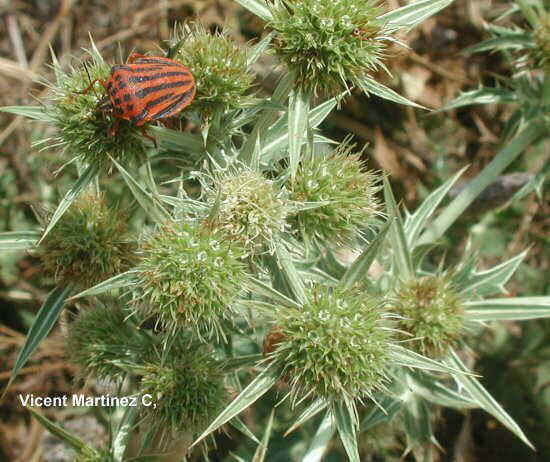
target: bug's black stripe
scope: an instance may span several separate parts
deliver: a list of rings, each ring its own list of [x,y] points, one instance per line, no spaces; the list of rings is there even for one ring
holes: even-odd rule
[[[147,75],[132,76],[128,77],[128,81],[132,83],[142,82],[154,80],[168,77],[179,76],[189,76],[189,73],[185,72],[177,71],[171,72],[163,72],[155,74]],[[189,84],[192,80],[188,79],[184,81]]]
[[[178,111],[180,107],[187,105],[194,95],[195,90],[194,86],[179,96],[178,101],[176,101],[166,108],[153,116],[152,120],[155,120],[170,116]]]
[[[139,58],[134,61],[135,64],[157,64],[169,66],[180,66],[181,64],[173,61],[166,58],[156,58],[152,57],[150,58]]]
[[[163,102],[174,98],[174,94],[172,93],[168,93],[148,102],[147,103],[145,107],[148,110],[153,108],[157,105]]]
[[[135,92],[135,96],[139,99],[141,99],[150,94],[172,88],[175,88],[183,86],[187,86],[189,83],[188,81],[182,80],[183,81],[169,82],[154,86],[143,88]]]
[[[133,117],[130,121],[130,123],[135,124],[136,124],[140,121],[146,118],[149,112],[147,108],[144,108],[139,114]]]
[[[164,66],[149,66],[145,67],[130,67],[129,71],[133,73],[143,73],[162,70],[166,67]]]

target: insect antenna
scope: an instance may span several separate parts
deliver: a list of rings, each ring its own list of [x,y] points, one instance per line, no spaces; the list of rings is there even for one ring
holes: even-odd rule
[[[92,81],[91,77],[86,61],[84,61],[83,64],[90,83],[88,87],[84,90],[77,92],[81,94],[86,94],[92,89],[95,95],[98,102],[95,109],[103,113],[108,112],[112,110],[112,106],[110,100],[108,96],[102,96],[97,93],[95,86],[95,83],[100,79],[95,79]]]

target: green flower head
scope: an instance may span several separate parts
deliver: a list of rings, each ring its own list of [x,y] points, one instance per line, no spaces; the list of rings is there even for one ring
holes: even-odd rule
[[[377,194],[380,189],[380,176],[374,172],[365,170],[359,154],[350,154],[354,146],[343,142],[329,157],[321,158],[311,156],[304,158],[298,168],[294,182],[288,185],[289,199],[293,200],[299,211],[289,218],[290,225],[300,233],[305,240],[317,239],[338,244],[348,243],[360,234],[361,230],[372,224],[374,218],[380,215],[381,204]],[[318,208],[307,206],[319,204]]]
[[[448,277],[440,276],[427,276],[422,278],[412,280],[401,283],[396,290],[394,312],[404,318],[399,321],[400,329],[411,334],[417,340],[410,343],[410,348],[430,358],[438,358],[446,353],[450,347],[455,346],[459,340],[464,321],[461,301]]]
[[[271,7],[273,18],[267,25],[277,33],[274,43],[275,52],[287,65],[295,75],[297,84],[307,92],[335,95],[347,88],[347,82],[356,80],[380,67],[385,46],[384,41],[385,36],[384,25],[376,19],[382,12],[378,0],[275,0]]]
[[[204,184],[206,200],[212,207],[216,208],[216,212],[209,220],[211,226],[218,230],[230,240],[239,243],[247,253],[252,255],[273,249],[276,238],[287,228],[286,219],[290,209],[278,185],[264,177],[262,173],[243,167],[228,169],[219,173],[213,174],[209,182]]]
[[[224,374],[220,364],[213,357],[205,345],[192,345],[178,342],[168,353],[167,357],[163,358],[158,355],[145,367],[140,386],[140,391],[142,395],[148,394],[156,405],[144,408],[145,412],[152,417],[153,424],[160,424],[173,434],[184,431],[193,434],[203,430],[208,423],[222,410],[229,400],[229,393],[224,384]]]
[[[280,366],[283,379],[289,383],[293,402],[302,397],[311,393],[332,402],[346,397],[351,401],[369,396],[375,391],[382,388],[386,379],[385,370],[388,354],[389,331],[383,328],[380,307],[377,301],[355,290],[317,285],[307,291],[307,299],[300,309],[281,309],[277,315],[277,328],[269,334],[273,337],[264,343],[264,351],[267,355],[267,360],[271,360]]]
[[[38,250],[45,272],[54,275],[57,282],[63,285],[73,285],[80,288],[87,288],[129,269],[137,259],[135,252],[136,246],[130,239],[126,215],[120,210],[108,207],[104,196],[91,193],[84,193],[76,200],[59,220],[42,242]],[[49,221],[49,216],[45,216],[44,221]]]
[[[247,65],[247,59],[248,51],[246,47],[237,43],[229,38],[227,29],[217,33],[209,33],[200,23],[176,28],[174,35],[171,42],[177,50],[176,59],[189,68],[195,78],[197,90],[194,100],[190,105],[190,109],[198,109],[206,120],[217,111],[224,112],[234,109],[238,109],[249,102],[250,98],[248,94],[254,78]]]
[[[96,51],[91,53],[92,59],[72,70],[68,73],[62,70],[58,63],[54,62],[57,79],[57,83],[47,83],[51,90],[44,101],[45,108],[57,129],[57,140],[51,143],[51,147],[62,147],[63,151],[71,157],[71,161],[80,161],[90,165],[101,171],[109,171],[112,167],[112,158],[123,166],[145,158],[146,150],[139,128],[124,120],[116,119],[105,104],[106,91],[97,80],[108,80],[110,73],[110,67]]]
[[[223,321],[231,322],[236,313],[234,304],[246,285],[248,278],[242,259],[243,251],[239,245],[228,240],[220,233],[211,231],[203,222],[185,222],[180,224],[162,227],[147,239],[142,246],[143,257],[137,269],[139,293],[135,301],[140,302],[144,310],[149,314],[157,317],[162,326],[173,331],[182,327],[190,328],[202,339],[224,336],[223,329]]]

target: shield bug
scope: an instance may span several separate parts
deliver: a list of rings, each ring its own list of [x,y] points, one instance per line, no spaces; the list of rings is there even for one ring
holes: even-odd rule
[[[120,119],[126,120],[137,127],[141,127],[141,131],[144,136],[154,141],[155,140],[146,134],[143,125],[149,122],[174,116],[192,102],[196,90],[194,77],[186,67],[176,61],[162,57],[153,57],[132,53],[125,64],[113,66],[108,80],[96,79],[84,90],[79,93],[87,93],[97,81],[106,89],[107,95],[98,104],[99,110],[111,112],[115,118],[115,123],[111,130],[111,136],[116,134]]]

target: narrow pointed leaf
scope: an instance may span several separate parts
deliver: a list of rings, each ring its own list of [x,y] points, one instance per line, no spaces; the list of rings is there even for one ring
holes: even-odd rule
[[[258,43],[254,46],[252,48],[250,52],[247,57],[247,66],[253,65],[266,49],[275,35],[275,31],[272,31]]]
[[[250,165],[250,159],[256,146],[256,140],[258,136],[262,136],[262,140],[267,137],[264,135],[268,129],[278,117],[279,109],[272,107],[264,110],[264,111],[257,121],[252,131],[245,142],[239,154],[239,157],[245,164]],[[286,99],[292,88],[294,83],[294,76],[288,72],[280,80],[271,98],[271,102],[276,106],[286,101]],[[263,155],[264,149],[263,148],[262,153]]]
[[[373,79],[372,77],[366,76],[358,79],[355,82],[366,95],[373,94],[379,97],[393,102],[423,109],[428,109],[416,103],[415,103],[400,95],[398,93]]]
[[[43,233],[39,243],[44,239],[69,207],[82,191],[87,187],[98,172],[98,168],[90,164],[62,200],[52,216],[51,219]]]
[[[467,396],[449,388],[432,378],[425,377],[423,374],[417,373],[408,374],[408,385],[414,393],[433,403],[441,406],[454,408],[458,410],[469,409],[478,407],[477,403]]]
[[[350,288],[357,282],[366,277],[368,270],[378,254],[380,248],[385,239],[386,235],[393,223],[394,219],[389,219],[376,236],[360,255],[345,272],[340,281],[340,285],[345,288]]]
[[[317,399],[307,407],[294,422],[290,428],[284,433],[285,438],[288,435],[300,426],[312,418],[327,407],[328,404],[326,400],[321,399]]]
[[[518,34],[516,33],[509,34],[511,35],[493,38],[483,41],[467,48],[463,53],[476,53],[488,51],[519,50],[534,48],[534,40],[525,33]]]
[[[452,0],[422,0],[410,4],[379,16],[378,19],[396,26],[411,28],[422,22],[426,19],[430,17],[449,5],[454,1]]]
[[[3,112],[19,115],[32,119],[48,122],[55,122],[54,118],[46,112],[45,107],[41,106],[7,106],[3,107],[0,107],[0,111]]]
[[[128,406],[125,410],[124,414],[119,424],[117,432],[113,442],[112,451],[113,462],[123,462],[123,457],[127,447],[128,441],[133,429],[135,420],[139,412],[139,408],[134,406]]]
[[[256,141],[254,150],[252,154],[250,166],[254,171],[260,171],[260,161],[261,153],[262,147],[261,149],[260,135],[258,134]]]
[[[393,258],[394,263],[398,269],[398,273],[402,278],[407,279],[411,277],[413,273],[413,269],[411,255],[409,250],[401,216],[388,180],[385,176],[384,181],[384,196],[388,213],[388,216],[395,217],[392,221],[392,225],[390,228],[390,238],[392,246]]]
[[[54,70],[56,78],[56,81],[58,86],[62,86],[65,75],[52,47],[50,43],[49,48],[52,62],[52,66]]]
[[[27,250],[35,246],[38,241],[40,237],[40,233],[37,231],[12,231],[10,232],[6,232],[0,233],[0,250],[5,251]]]
[[[274,153],[286,149],[289,140],[288,117],[286,114],[281,117],[272,125],[267,129],[264,142],[262,148],[262,160],[267,159],[273,160]],[[311,128],[315,128],[319,126],[336,106],[338,102],[345,93],[342,93],[322,103],[309,111],[309,121],[308,123]],[[314,133],[314,142],[319,143],[325,142],[329,143],[333,141]]]
[[[266,6],[266,2],[262,0],[236,0],[236,2],[260,18],[267,22],[273,20],[272,14],[268,7]]]
[[[517,93],[506,88],[489,88],[483,87],[481,88],[462,93],[458,97],[447,103],[441,108],[436,111],[438,112],[445,111],[456,108],[477,104],[508,103],[512,103],[518,101],[518,95]]]
[[[290,173],[291,179],[294,179],[301,156],[301,147],[304,142],[306,133],[309,115],[309,95],[298,87],[291,91],[289,98],[288,113],[288,126],[290,169]]]
[[[255,443],[260,444],[260,442],[256,436],[253,433],[244,423],[239,417],[235,417],[231,420],[230,424],[236,429],[247,436],[255,442]]]
[[[433,214],[442,200],[458,179],[465,171],[469,167],[465,167],[457,173],[429,195],[416,210],[414,214],[407,219],[404,227],[407,238],[407,242],[411,249],[416,246],[416,241],[428,220]]]
[[[517,424],[475,377],[464,373],[459,374],[453,374],[455,381],[468,392],[479,406],[498,420],[528,446],[534,450],[534,447]],[[458,356],[453,350],[447,361],[450,366],[466,373],[467,369]]]
[[[342,400],[335,403],[333,407],[333,417],[341,440],[346,451],[348,457],[351,462],[360,462],[357,443],[356,430],[354,422],[354,417],[345,402]]]
[[[348,92],[344,92],[331,98],[315,107],[309,111],[309,125],[313,128],[317,128],[321,124],[337,105],[338,103]]]
[[[453,368],[447,365],[426,357],[405,348],[399,345],[393,344],[390,348],[389,354],[392,360],[397,364],[407,367],[423,370],[428,370],[450,374],[463,372],[473,375],[473,373]]]
[[[214,420],[200,436],[193,443],[191,447],[195,446],[207,436],[247,408],[262,396],[276,383],[278,379],[273,368],[268,367],[263,371],[243,390],[239,394]]]
[[[223,365],[222,367],[225,372],[234,372],[242,368],[250,368],[254,366],[264,359],[263,354],[260,353],[256,354],[244,355],[235,357],[227,358],[223,361]],[[257,442],[257,439],[252,438]]]
[[[257,448],[251,462],[264,462],[267,451],[268,444],[271,434],[274,417],[275,410],[272,409],[267,425],[265,429],[264,435],[261,442]]]
[[[263,282],[255,278],[251,278],[249,284],[252,291],[257,294],[267,297],[276,303],[280,303],[281,305],[290,307],[295,308],[301,308],[301,305],[295,301],[287,297]]]
[[[407,449],[411,449],[415,447],[425,447],[428,442],[434,437],[428,410],[424,400],[417,398],[408,401],[406,406],[403,408],[404,420],[404,427],[407,438]]]
[[[286,132],[276,139],[263,144],[261,156],[262,163],[265,164],[277,162],[283,158],[287,157],[287,153],[286,149],[288,144],[288,132]],[[336,142],[317,133],[314,133],[313,140],[315,144],[336,144]]]
[[[326,452],[335,433],[336,428],[331,410],[327,411],[316,432],[307,450],[302,459],[302,462],[320,462]]]
[[[59,438],[68,445],[76,451],[80,451],[87,446],[82,440],[75,436],[71,434],[64,429],[40,414],[33,409],[29,407],[28,410],[39,423],[46,429],[51,433]]]
[[[147,130],[153,133],[157,142],[161,147],[174,150],[179,152],[183,151],[200,155],[204,155],[205,152],[201,137],[201,135],[182,132],[164,127],[161,127],[150,125]]]
[[[111,290],[128,287],[134,284],[135,280],[136,270],[130,270],[103,281],[98,284],[75,295],[69,298],[68,301],[71,301],[82,297],[102,294]]]
[[[234,462],[248,462],[248,461],[241,457],[231,451],[229,453],[231,457],[236,461]],[[185,460],[184,462],[186,462]]]
[[[293,293],[300,303],[305,303],[306,299],[304,284],[295,267],[288,251],[281,245],[277,245],[276,250],[277,262],[281,272],[288,286],[289,286]]]
[[[380,406],[374,406],[372,410],[367,414],[361,423],[360,427],[361,431],[365,432],[379,423],[389,421],[400,412],[404,404],[404,400],[391,396],[387,396],[379,402]]]
[[[163,223],[170,219],[170,215],[162,206],[159,200],[155,200],[154,194],[144,189],[141,183],[137,182],[122,166],[113,159],[111,159],[121,174],[135,199],[151,218],[158,223]]]
[[[465,311],[465,315],[468,319],[478,321],[495,321],[526,320],[550,317],[550,296],[540,296],[538,297],[524,297],[510,298],[488,299],[477,301],[472,301],[464,303]]]
[[[25,342],[16,360],[6,389],[8,388],[33,353],[50,331],[56,322],[62,310],[68,295],[72,290],[69,286],[64,288],[55,288],[47,297],[35,318],[31,327],[26,337]]]
[[[461,295],[471,295],[486,296],[501,293],[506,293],[504,286],[517,269],[528,252],[526,250],[507,261],[485,271],[473,274],[464,284]]]

